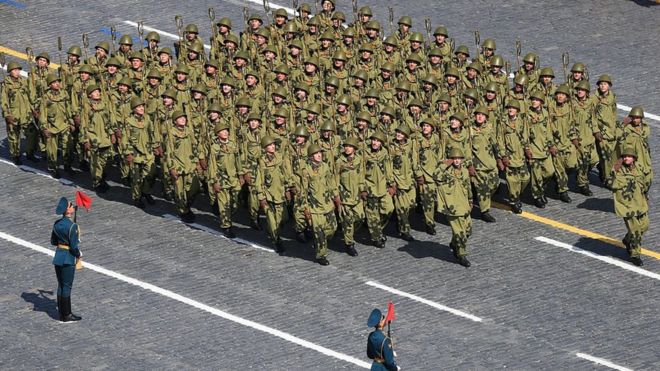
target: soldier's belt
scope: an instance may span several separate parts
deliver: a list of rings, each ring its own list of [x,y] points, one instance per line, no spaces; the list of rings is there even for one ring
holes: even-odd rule
[[[377,363],[382,364],[384,363],[384,359],[380,357],[376,357],[372,360]]]
[[[69,246],[67,245],[62,244],[58,244],[57,247],[57,248],[67,251],[69,250]]]

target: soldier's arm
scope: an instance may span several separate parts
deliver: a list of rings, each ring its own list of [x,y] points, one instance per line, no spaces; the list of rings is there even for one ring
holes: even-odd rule
[[[73,255],[78,258],[82,255],[81,254],[78,247],[79,241],[79,229],[78,225],[74,223],[74,224],[71,225],[69,232],[69,252]]]
[[[3,81],[0,85],[0,107],[2,110],[3,117],[6,117],[11,115],[11,113],[9,103],[9,95],[8,90],[6,87],[6,81]]]
[[[382,355],[384,360],[383,364],[388,371],[397,371],[398,367],[395,359],[394,354],[392,347],[391,341],[389,338],[385,338],[382,347]]]
[[[255,179],[253,183],[257,193],[258,200],[262,200],[266,199],[266,191],[264,187],[264,181],[263,168],[265,167],[265,163],[260,158],[256,171]]]
[[[79,141],[81,144],[86,142],[89,140],[88,135],[89,135],[88,131],[89,123],[89,106],[88,104],[84,104],[81,110],[81,116]]]
[[[216,157],[217,152],[213,146],[210,146],[209,153],[207,165],[206,176],[208,180],[208,183],[212,185],[219,182],[217,174],[218,172],[218,167]]]
[[[47,105],[46,103],[47,99],[46,97],[42,97],[39,110],[39,123],[41,127],[41,130],[45,130],[47,129],[48,119]]]

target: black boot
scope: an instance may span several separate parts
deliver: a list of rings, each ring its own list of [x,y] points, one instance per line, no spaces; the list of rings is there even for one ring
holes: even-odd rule
[[[354,246],[354,244],[349,244],[351,245],[346,244],[348,245],[345,245],[346,250],[348,254],[348,255],[353,256],[353,257],[358,255],[358,253]]]
[[[145,200],[146,200],[148,204],[153,205],[155,204],[155,201],[152,195],[150,194],[144,194],[143,196]]]
[[[58,295],[57,298],[57,307],[59,315],[59,320],[62,322],[65,316],[65,313],[63,308],[62,297]]]
[[[593,196],[593,192],[590,190],[589,186],[579,187],[579,193],[583,194],[583,195],[588,197]]]
[[[430,235],[435,235],[436,233],[435,226],[431,225],[426,225],[425,228],[426,233]]]
[[[18,156],[14,156],[11,158],[13,163],[18,166],[22,165],[22,163],[20,155]]]
[[[231,226],[230,227],[224,228],[220,228],[222,234],[226,237],[232,239],[236,237],[236,235]]]
[[[317,263],[323,266],[326,266],[330,264],[327,258],[325,257],[319,257],[321,258],[317,258],[316,261]]]
[[[142,197],[138,197],[140,198],[134,200],[134,205],[139,208],[142,209],[144,209],[146,206],[142,199]]]
[[[32,152],[31,154],[27,154],[26,157],[28,160],[34,163],[38,163],[39,161],[39,160]]]
[[[636,257],[631,257],[630,260],[634,265],[640,267],[638,266],[643,266],[643,262],[639,256],[634,256]]]
[[[86,172],[90,171],[89,161],[83,160],[79,162],[79,169],[84,172]]]
[[[212,212],[215,216],[219,216],[220,215],[219,208],[217,201],[212,205],[211,206],[211,210]]]
[[[512,203],[511,204],[511,209],[514,214],[521,214],[522,212],[522,204],[520,201],[516,201]]]
[[[82,318],[79,316],[72,314],[71,309],[71,304],[70,297],[62,297],[61,299],[64,312],[65,313],[63,319],[62,317],[62,322],[71,322],[80,321]]]
[[[275,243],[275,249],[276,253],[281,254],[285,252],[285,248],[281,239],[278,237],[277,241]]]
[[[460,256],[459,258],[458,256],[458,263],[466,268],[470,267],[471,265],[471,264],[468,259],[464,256]]]
[[[559,194],[559,198],[562,202],[567,203],[571,203],[572,201],[569,195],[568,196],[568,192],[563,192]]]
[[[488,223],[492,223],[497,221],[496,220],[489,212],[490,211],[484,211],[486,212],[482,212],[481,217],[482,215],[482,220],[483,220]]]
[[[296,239],[299,243],[303,243],[307,242],[307,240],[303,231],[297,231],[296,234]]]
[[[408,242],[410,242],[414,241],[414,238],[409,234],[411,233],[400,233],[400,238]]]
[[[538,208],[545,208],[545,206],[546,206],[541,197],[537,197],[539,198],[534,198],[534,205]]]

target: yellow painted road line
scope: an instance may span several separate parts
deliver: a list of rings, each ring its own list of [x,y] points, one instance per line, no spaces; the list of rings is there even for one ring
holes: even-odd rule
[[[622,242],[616,239],[594,232],[583,229],[532,213],[524,211],[518,216],[537,222],[548,225],[555,228],[565,230],[582,236],[600,241],[609,244],[622,248],[625,248]],[[643,248],[641,250],[641,254],[660,260],[660,253]],[[492,202],[492,205],[497,208],[510,211],[510,206],[497,202]]]
[[[28,61],[28,57],[27,54],[17,51],[14,50],[0,45],[0,53],[2,53],[21,59]],[[60,67],[59,64],[54,63],[50,62],[49,67],[53,69],[57,69]]]

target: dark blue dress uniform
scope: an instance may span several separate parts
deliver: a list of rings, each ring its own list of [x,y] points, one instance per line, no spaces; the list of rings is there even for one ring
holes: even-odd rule
[[[56,209],[56,213],[64,216],[54,223],[51,236],[51,244],[57,247],[53,260],[58,282],[57,296],[58,308],[60,316],[60,320],[64,322],[76,321],[81,318],[71,313],[71,305],[70,298],[75,272],[76,259],[80,258],[81,254],[78,248],[79,240],[79,227],[68,217],[65,214],[70,204],[66,198],[61,198],[59,203]]]
[[[398,367],[396,363],[392,346],[391,341],[382,331],[378,326],[383,317],[382,316],[382,312],[378,309],[374,309],[370,315],[367,323],[368,327],[377,327],[374,331],[369,334],[367,346],[367,357],[374,360],[371,367],[371,371],[397,371]]]

